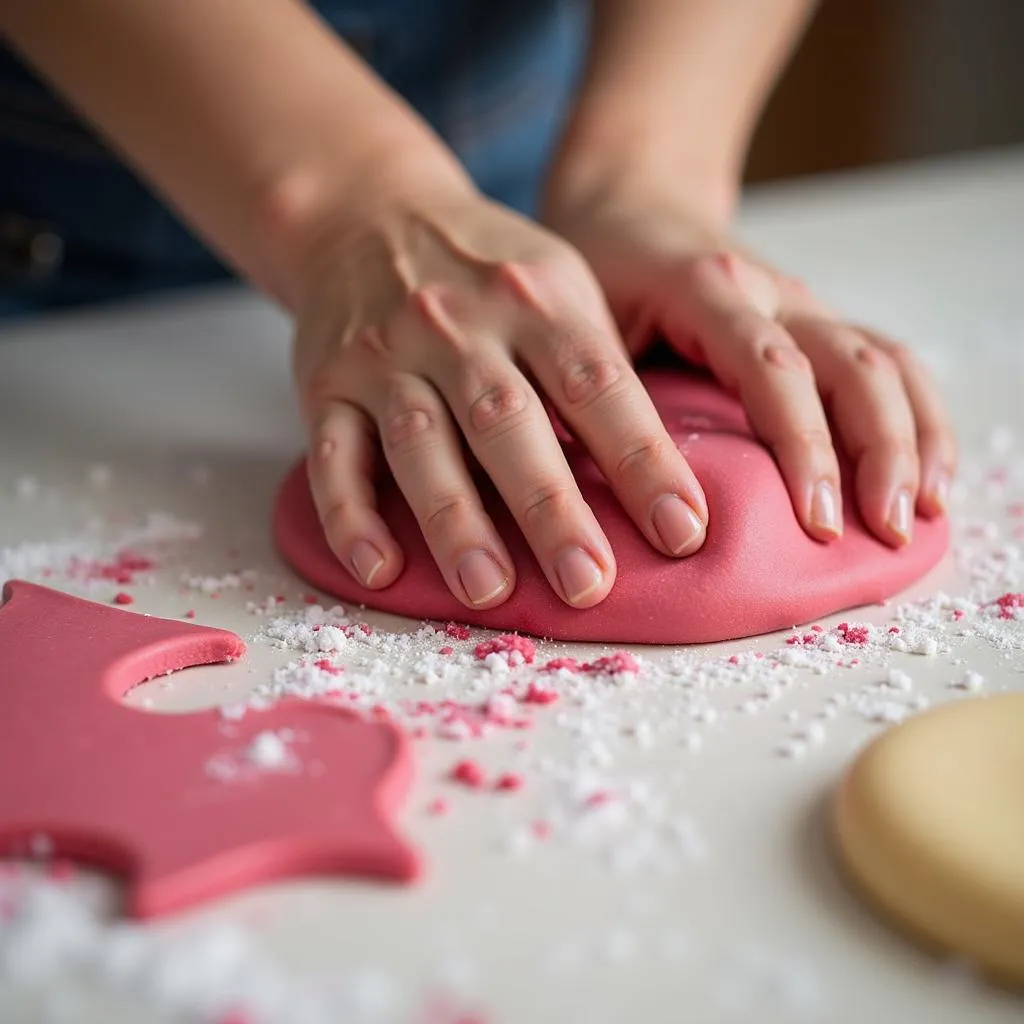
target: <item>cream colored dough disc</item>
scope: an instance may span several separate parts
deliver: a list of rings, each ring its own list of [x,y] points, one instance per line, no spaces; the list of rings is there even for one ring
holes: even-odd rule
[[[859,755],[841,782],[834,807],[839,855],[853,881],[881,911],[933,949],[963,956],[993,978],[1014,985],[1024,985],[1024,693],[950,703],[914,718],[882,734]]]

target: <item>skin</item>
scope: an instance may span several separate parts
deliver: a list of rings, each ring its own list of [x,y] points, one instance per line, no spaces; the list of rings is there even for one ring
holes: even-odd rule
[[[530,222],[482,196],[437,137],[299,2],[274,0],[241,9],[234,0],[76,0],[9,0],[0,10],[0,31],[76,105],[225,259],[294,314],[294,373],[309,434],[312,491],[331,547],[356,578],[373,589],[389,586],[402,571],[402,550],[375,509],[374,474],[382,457],[408,499],[449,588],[468,607],[495,607],[513,593],[516,569],[474,486],[469,463],[481,466],[510,508],[556,593],[581,609],[602,601],[615,582],[615,555],[571,475],[545,409],[553,409],[590,450],[637,527],[666,557],[685,557],[701,548],[709,519],[701,487],[661,423],[631,364],[658,335],[688,360],[706,366],[743,401],[754,428],[775,454],[803,528],[824,544],[843,533],[836,444],[855,465],[857,503],[868,528],[894,547],[910,541],[914,514],[940,515],[956,457],[940,398],[907,348],[834,315],[799,284],[731,242],[729,231],[749,131],[808,14],[808,0],[594,0],[594,31],[583,87],[552,167],[542,223]]]

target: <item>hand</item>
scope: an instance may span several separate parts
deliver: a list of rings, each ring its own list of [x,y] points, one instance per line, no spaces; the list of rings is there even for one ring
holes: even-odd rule
[[[915,509],[929,518],[943,513],[955,464],[955,445],[945,409],[926,372],[907,348],[869,329],[845,322],[812,297],[804,287],[729,243],[725,231],[687,206],[685,192],[673,183],[648,180],[627,183],[621,178],[581,196],[553,185],[547,221],[585,256],[601,284],[631,354],[638,355],[654,336],[663,336],[686,360],[709,368],[725,388],[739,395],[755,432],[774,453],[800,521],[811,536],[826,542],[842,534],[842,510],[838,463],[826,411],[855,470],[855,495],[863,521],[877,537],[897,548],[911,539]]]
[[[309,470],[314,499],[332,551],[361,583],[376,590],[392,583],[402,570],[402,551],[375,508],[374,465],[378,445],[407,500],[449,588],[467,607],[490,608],[506,600],[515,586],[515,567],[483,504],[467,463],[467,447],[510,509],[555,592],[572,607],[590,607],[607,596],[617,569],[607,538],[577,487],[542,402],[543,394],[593,455],[629,515],[651,544],[667,556],[689,555],[703,543],[708,512],[702,491],[636,375],[592,273],[575,250],[546,230],[482,198],[466,185],[416,186],[364,200],[361,209],[326,219],[302,248],[293,364],[310,439]]]

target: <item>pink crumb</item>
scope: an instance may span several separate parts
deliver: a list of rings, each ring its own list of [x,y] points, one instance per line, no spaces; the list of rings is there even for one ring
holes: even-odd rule
[[[549,672],[553,672],[563,670],[571,672],[577,672],[581,670],[581,666],[577,659],[570,657],[559,657],[548,661],[542,668],[542,671]]]
[[[504,773],[497,778],[494,785],[496,790],[513,792],[521,789],[524,784],[524,780],[522,776],[516,773]]]
[[[1011,620],[1015,618],[1014,610],[1024,609],[1024,592],[1020,593],[1005,593],[991,603],[1000,609],[999,618],[1006,620]]]
[[[450,778],[470,788],[481,788],[485,781],[485,771],[477,762],[468,759],[459,762],[451,769]]]
[[[606,805],[614,799],[614,794],[607,790],[598,790],[593,793],[585,800],[586,807],[595,808]]]
[[[525,664],[533,664],[536,654],[536,647],[531,639],[515,634],[504,634],[496,638],[479,643],[474,650],[475,657],[479,660],[483,660],[492,653],[503,653],[510,656],[514,653],[518,653]]]
[[[869,630],[867,626],[850,626],[848,623],[844,622],[838,625],[837,629],[842,634],[841,638],[841,642],[848,644],[859,645],[867,644],[869,640]]]
[[[544,705],[552,703],[558,700],[558,693],[553,690],[540,687],[534,682],[530,682],[525,692],[519,699],[521,703]]]
[[[451,621],[446,624],[443,629],[443,633],[450,638],[459,641],[465,641],[470,638],[471,632],[468,626]]]
[[[427,805],[427,813],[433,816],[442,816],[448,813],[450,809],[450,804],[445,798],[436,798]]]
[[[317,595],[310,593],[304,594],[302,599],[305,604],[310,606],[318,603]]]
[[[598,673],[618,674],[623,673],[639,673],[639,665],[630,653],[623,651],[618,651],[610,655],[599,659],[592,663],[588,663],[585,667],[587,671]]]
[[[126,606],[133,604],[135,599],[132,595],[125,592],[119,592],[113,596],[112,602],[116,605]]]
[[[454,652],[453,648],[447,645],[440,648],[438,653],[443,656],[451,656]]]
[[[343,674],[343,667],[336,666],[326,659],[319,659],[313,663],[315,668],[328,674],[333,676]]]
[[[552,831],[551,825],[547,821],[541,820],[537,820],[532,823],[531,830],[537,839],[543,840],[549,837]]]
[[[195,619],[196,615],[196,611],[193,609],[189,609],[184,612],[183,617],[186,619]]]
[[[551,672],[562,670],[578,673],[595,675],[602,674],[639,673],[639,666],[634,657],[626,651],[618,651],[610,655],[602,657],[592,662],[579,663],[574,657],[562,657],[550,660],[543,666],[542,671]]]

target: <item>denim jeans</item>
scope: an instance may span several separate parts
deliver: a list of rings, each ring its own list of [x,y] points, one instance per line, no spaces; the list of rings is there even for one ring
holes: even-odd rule
[[[578,0],[322,0],[314,5],[322,18],[360,54],[386,82],[416,108],[459,157],[479,187],[491,197],[527,214],[535,211],[545,167],[576,82],[586,34],[585,5]],[[230,273],[58,98],[0,44],[0,315],[104,300],[227,277]],[[44,228],[63,257],[39,264],[32,242]]]

